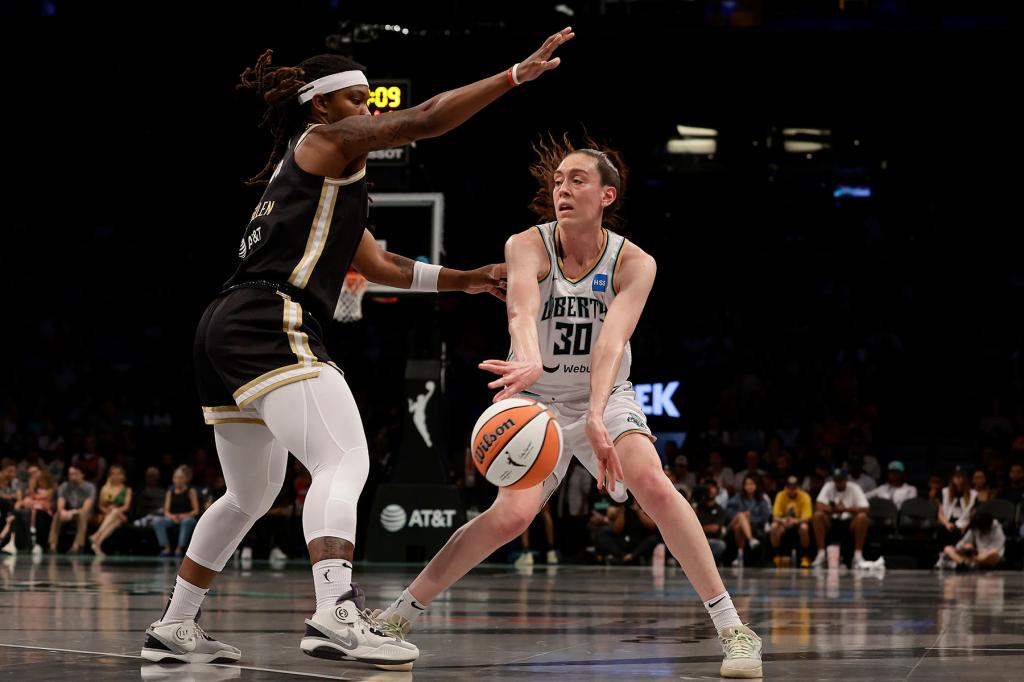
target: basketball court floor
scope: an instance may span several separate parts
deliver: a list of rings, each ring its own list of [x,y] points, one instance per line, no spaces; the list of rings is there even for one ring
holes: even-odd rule
[[[297,647],[312,605],[310,570],[298,561],[277,568],[258,562],[249,570],[229,566],[206,602],[201,624],[221,639],[242,648],[240,665],[155,665],[138,658],[145,626],[160,615],[175,567],[170,563],[58,558],[21,556],[0,561],[0,680],[388,680],[563,680],[718,679],[720,649],[705,612],[678,568],[655,573],[649,568],[535,567],[528,573],[505,567],[479,568],[436,602],[412,633],[423,654],[412,672],[396,672],[305,657]],[[1024,576],[1018,572],[979,574],[895,571],[868,574],[771,568],[724,571],[727,584],[742,615],[765,639],[765,679],[806,680],[1024,680]],[[357,575],[375,607],[389,601],[411,580],[415,566],[357,566]]]

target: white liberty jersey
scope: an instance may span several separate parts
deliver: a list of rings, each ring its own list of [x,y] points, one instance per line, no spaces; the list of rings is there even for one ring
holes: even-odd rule
[[[589,399],[590,391],[592,350],[595,346],[608,310],[616,294],[615,269],[626,241],[624,237],[603,228],[606,237],[604,251],[591,269],[576,280],[568,279],[561,270],[555,250],[555,221],[535,227],[542,238],[548,255],[550,268],[546,277],[539,281],[541,305],[538,321],[538,335],[544,371],[539,379],[522,394],[546,402],[570,402]],[[631,351],[628,341],[613,385],[616,389],[628,382],[631,360]]]

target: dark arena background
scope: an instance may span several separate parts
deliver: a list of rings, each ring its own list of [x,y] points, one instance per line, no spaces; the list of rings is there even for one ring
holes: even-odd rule
[[[390,250],[462,270],[500,262],[507,237],[538,222],[527,208],[537,188],[528,170],[541,134],[585,136],[621,151],[630,169],[623,234],[658,260],[657,281],[632,339],[632,378],[668,478],[697,511],[739,615],[763,638],[765,677],[799,680],[1013,680],[1024,662],[1024,274],[1020,4],[990,0],[582,0],[527,2],[258,1],[249,3],[0,1],[4,162],[0,252],[5,298],[0,381],[0,680],[437,679],[717,679],[722,650],[700,600],[654,528],[613,520],[643,516],[631,498],[623,507],[598,492],[592,480],[557,492],[529,530],[435,600],[409,636],[422,652],[412,672],[305,657],[297,646],[314,603],[301,518],[310,476],[294,457],[272,512],[251,529],[204,602],[204,629],[243,650],[236,664],[153,664],[138,657],[147,627],[165,605],[181,556],[165,552],[153,526],[177,467],[187,465],[201,510],[225,492],[211,427],[204,425],[193,378],[192,344],[200,315],[238,265],[239,240],[262,193],[244,184],[265,164],[273,139],[260,125],[263,101],[234,87],[267,47],[282,66],[328,51],[363,63],[381,115],[509,68],[564,25],[576,31],[555,71],[511,91],[452,132],[370,158],[371,228]],[[496,493],[469,459],[471,428],[494,394],[477,363],[509,353],[506,306],[490,295],[369,292],[361,299],[361,320],[326,324],[326,345],[355,395],[369,446],[370,475],[359,502],[354,572],[374,609],[390,604],[458,527],[489,507]],[[772,505],[792,475],[813,500],[838,475],[869,492],[868,530],[858,564],[855,536],[837,523],[824,544],[839,546],[839,562],[809,568],[821,549],[810,518],[806,548],[795,532],[774,543],[768,517],[739,554],[739,533],[725,527],[744,470],[753,472]],[[30,511],[41,470],[59,487],[74,466],[100,491],[112,466],[121,466],[134,499],[124,521],[94,552],[68,521],[52,534],[46,505]],[[959,484],[964,525],[984,512],[1002,529],[1001,558],[982,563],[955,550],[964,528],[945,524]],[[870,491],[885,484],[907,488],[893,501]]]

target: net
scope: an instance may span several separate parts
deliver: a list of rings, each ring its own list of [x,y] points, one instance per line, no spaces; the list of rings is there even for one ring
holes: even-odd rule
[[[346,276],[345,281],[334,312],[334,319],[341,322],[352,322],[362,319],[362,310],[361,303],[368,286],[366,278],[354,270],[350,270]]]

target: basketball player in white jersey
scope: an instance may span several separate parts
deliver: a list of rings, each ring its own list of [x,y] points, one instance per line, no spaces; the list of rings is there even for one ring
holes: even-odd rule
[[[612,224],[625,187],[626,169],[615,151],[599,151],[588,139],[588,148],[574,150],[567,138],[538,146],[540,161],[530,170],[542,185],[532,209],[555,220],[514,235],[505,246],[508,274],[507,302],[512,353],[508,361],[488,360],[479,367],[502,376],[488,386],[501,389],[494,401],[516,396],[535,398],[553,408],[563,429],[564,451],[556,470],[543,484],[527,490],[500,489],[495,503],[486,511],[459,529],[401,596],[380,615],[388,631],[400,636],[410,631],[412,622],[434,598],[501,546],[521,534],[563,478],[574,455],[596,476],[599,488],[619,489],[622,480],[654,522],[701,598],[717,630],[725,656],[719,673],[726,677],[758,678],[762,676],[761,639],[741,622],[720,577],[705,536],[692,508],[665,476],[649,430],[628,378],[630,363],[629,342],[655,280],[656,261],[637,246],[602,225]]]

